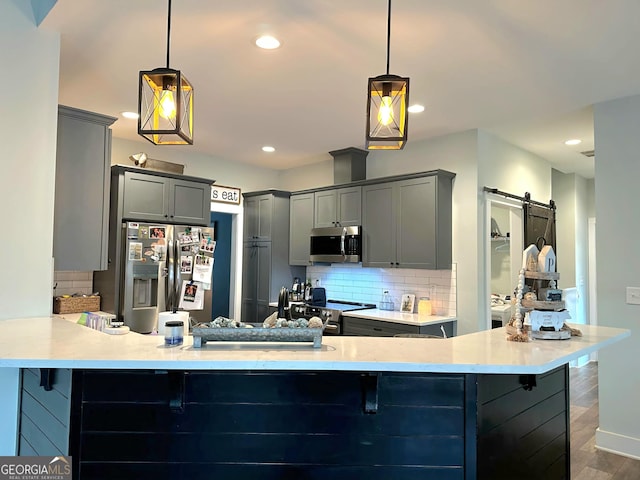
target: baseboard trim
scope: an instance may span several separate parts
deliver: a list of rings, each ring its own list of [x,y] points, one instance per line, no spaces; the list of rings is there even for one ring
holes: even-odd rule
[[[595,446],[597,449],[620,455],[638,460],[640,460],[640,439],[602,430],[599,428],[596,429],[595,442]]]

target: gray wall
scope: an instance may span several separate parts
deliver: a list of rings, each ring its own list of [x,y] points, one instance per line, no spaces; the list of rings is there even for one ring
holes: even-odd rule
[[[595,163],[595,186],[597,263],[597,299],[598,325],[631,329],[631,337],[611,348],[606,348],[599,353],[599,383],[600,425],[596,435],[596,445],[640,458],[640,416],[637,411],[640,400],[640,371],[637,367],[637,355],[640,350],[640,305],[626,305],[625,300],[625,286],[640,286],[640,256],[638,249],[640,234],[640,217],[636,211],[640,201],[640,162],[637,155],[640,150],[640,136],[637,129],[640,124],[640,95],[601,103],[594,106],[596,158]]]

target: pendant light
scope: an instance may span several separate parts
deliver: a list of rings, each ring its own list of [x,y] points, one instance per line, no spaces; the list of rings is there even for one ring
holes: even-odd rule
[[[168,1],[167,42],[166,67],[160,67],[153,70],[139,72],[138,133],[152,143],[158,145],[168,145],[193,144],[193,86],[179,70],[171,69],[169,63],[171,19],[171,0]]]
[[[389,74],[389,61],[391,22],[391,0],[388,0],[387,43],[387,53],[386,74],[368,79],[367,117],[366,132],[366,148],[370,150],[378,149],[395,150],[401,149],[405,146],[407,139],[408,113],[407,107],[409,92],[409,78]]]

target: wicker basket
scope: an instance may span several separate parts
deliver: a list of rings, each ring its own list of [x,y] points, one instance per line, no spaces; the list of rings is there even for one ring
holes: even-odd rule
[[[100,296],[78,296],[74,297],[54,297],[53,313],[58,314],[75,313],[96,311],[100,311]]]

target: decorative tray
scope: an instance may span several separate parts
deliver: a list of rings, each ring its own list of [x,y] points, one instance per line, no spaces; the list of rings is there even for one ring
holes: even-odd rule
[[[320,348],[322,344],[322,336],[324,328],[291,328],[287,327],[275,328],[263,328],[262,324],[258,324],[252,328],[242,327],[237,328],[225,327],[196,327],[192,328],[193,344],[194,348],[200,348],[208,342],[219,341],[260,342],[313,342],[313,348]]]
[[[563,340],[570,339],[572,335],[570,330],[560,330],[558,331],[532,331],[531,334],[534,339],[547,340]]]
[[[541,340],[563,340],[570,339],[572,335],[572,331],[568,327],[564,327],[558,331],[531,331],[530,325],[523,325],[522,330],[523,334],[530,334],[530,338]],[[505,328],[508,335],[514,335],[517,333],[517,329],[512,325],[508,324]],[[579,336],[576,332],[574,335]]]

